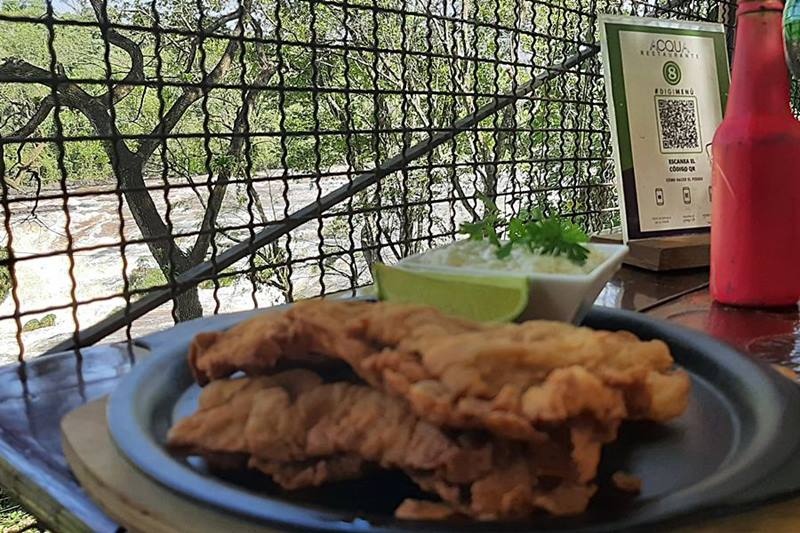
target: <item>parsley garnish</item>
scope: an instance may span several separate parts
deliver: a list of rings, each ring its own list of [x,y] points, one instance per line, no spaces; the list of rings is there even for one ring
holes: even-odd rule
[[[481,221],[461,224],[460,233],[468,235],[470,240],[482,241],[486,239],[497,248],[496,253],[498,258],[507,258],[515,246],[526,247],[533,253],[565,257],[572,262],[579,265],[584,265],[590,252],[583,244],[589,241],[588,236],[576,224],[558,217],[545,218],[540,210],[526,210],[506,222],[495,203],[487,196],[479,196],[486,207],[486,216]],[[508,242],[502,243],[497,229],[507,225]]]

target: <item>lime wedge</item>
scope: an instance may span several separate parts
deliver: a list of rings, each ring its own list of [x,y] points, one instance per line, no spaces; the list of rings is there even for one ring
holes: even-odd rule
[[[424,271],[393,267],[378,263],[373,266],[373,277],[378,289],[378,295],[381,300],[399,303],[434,306],[446,314],[484,322],[511,322],[521,315],[529,304],[529,286],[526,278],[511,276],[475,276]]]

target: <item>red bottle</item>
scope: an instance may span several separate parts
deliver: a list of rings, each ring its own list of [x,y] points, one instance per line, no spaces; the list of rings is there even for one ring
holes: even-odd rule
[[[782,27],[783,2],[776,0],[740,0],[737,15],[738,23],[732,84],[725,117],[714,138],[712,151],[713,163],[711,292],[715,300],[727,304],[746,306],[795,306],[800,298],[800,123],[793,117],[790,107],[790,81],[785,55]]]

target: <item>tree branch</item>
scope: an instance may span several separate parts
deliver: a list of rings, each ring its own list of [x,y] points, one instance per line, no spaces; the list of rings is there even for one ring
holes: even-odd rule
[[[90,0],[92,7],[101,30],[105,32],[106,41],[122,49],[127,53],[131,61],[131,66],[125,78],[111,89],[111,103],[117,103],[131,93],[135,87],[131,82],[140,82],[145,79],[143,54],[140,46],[132,40],[111,28],[107,15],[106,2],[99,0]],[[98,98],[105,103],[109,101],[108,92]]]
[[[106,105],[100,99],[89,94],[76,84],[68,80],[62,71],[54,75],[49,71],[33,65],[23,60],[12,58],[0,64],[0,81],[7,82],[37,82],[45,84],[54,84],[59,105],[77,110],[83,114],[92,124],[98,135],[106,138],[103,142],[113,164],[120,157],[131,155],[130,151],[121,139],[111,142],[115,137],[119,137],[120,133],[112,122]],[[19,141],[30,135],[38,125],[34,119],[44,120],[47,115],[43,112],[52,110],[56,102],[55,95],[49,95],[50,104],[41,104],[30,121],[21,130],[24,135],[6,139]]]
[[[224,197],[226,189],[231,177],[232,168],[226,168],[221,171],[210,195],[199,234],[191,252],[190,261],[194,263],[202,262],[213,237],[211,229],[215,225]],[[241,158],[245,140],[244,136],[249,132],[249,111],[253,108],[263,91],[256,88],[250,87],[243,99],[242,106],[236,117],[232,131],[232,136],[228,151],[232,161],[237,161]],[[256,79],[255,85],[259,86],[267,84],[276,71],[276,67],[272,64],[263,67]]]
[[[48,95],[41,100],[36,110],[24,125],[10,135],[13,138],[25,138],[29,136],[42,124],[54,107],[54,100],[52,96]]]
[[[500,119],[500,131],[495,131],[495,143],[493,153],[490,160],[489,154],[484,152],[484,187],[483,194],[493,199],[497,196],[497,186],[499,170],[498,165],[499,161],[503,160],[510,148],[510,142],[514,124],[515,112],[515,108],[513,105],[507,107],[502,113]]]
[[[185,87],[183,93],[175,102],[168,111],[154,128],[149,136],[140,143],[137,155],[141,161],[147,161],[161,142],[160,138],[172,131],[189,107],[202,97],[204,86],[207,90],[219,82],[229,71],[232,65],[234,56],[238,48],[238,40],[231,38],[222,56],[210,73],[202,81],[200,86]],[[242,31],[241,25],[238,26],[237,35]]]
[[[143,164],[119,137],[120,133],[112,122],[107,106],[97,97],[93,97],[76,84],[68,80],[62,73],[58,73],[54,79],[50,72],[18,59],[12,59],[0,64],[0,80],[15,82],[26,80],[43,83],[54,82],[59,105],[80,111],[89,121],[98,135],[104,137],[103,145],[117,176],[126,189],[125,196],[135,220],[143,235],[148,241],[148,246],[156,259],[163,268],[171,263],[166,253],[166,248],[161,241],[168,237],[166,226],[160,216],[159,211],[146,189],[141,170]],[[178,249],[178,268],[186,268],[186,256]]]
[[[459,181],[459,177],[457,172],[454,167],[453,172],[453,177],[452,184],[455,191],[458,195],[459,200],[466,210],[470,213],[473,221],[477,221],[481,218],[477,211],[468,200],[465,192],[460,182]]]
[[[202,34],[212,34],[229,22],[241,17],[242,11],[239,7],[234,11],[222,16],[202,30]],[[194,64],[197,52],[199,41],[199,36],[191,41],[185,72],[190,73]]]

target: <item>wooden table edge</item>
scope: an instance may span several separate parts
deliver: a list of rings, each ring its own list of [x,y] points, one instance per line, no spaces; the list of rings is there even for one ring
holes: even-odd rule
[[[24,456],[6,442],[4,438],[0,438],[0,485],[11,494],[41,523],[55,531],[69,533],[81,533],[97,531],[116,531],[116,525],[94,507],[85,505],[93,501],[84,494],[69,494],[75,489],[54,476],[42,474],[49,471],[31,465],[30,458]],[[64,499],[72,500],[73,505],[68,506]],[[58,498],[53,493],[54,489],[58,491]],[[82,509],[75,513],[73,509]]]

